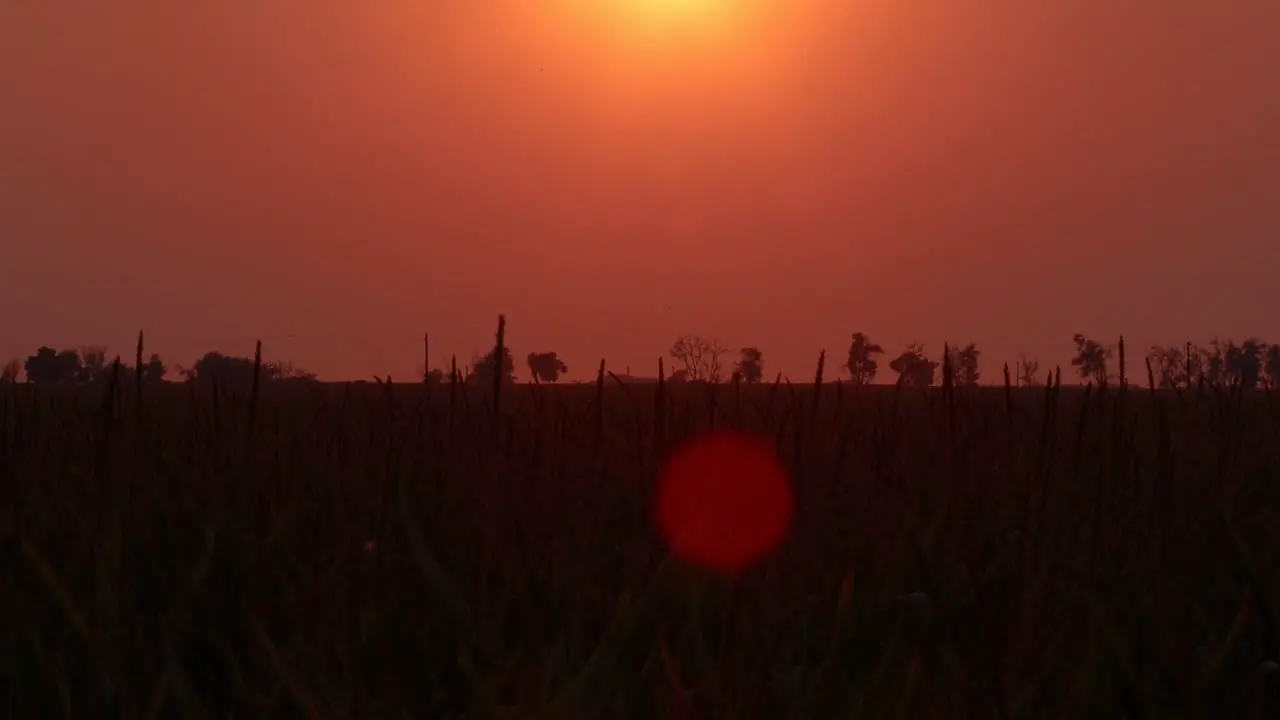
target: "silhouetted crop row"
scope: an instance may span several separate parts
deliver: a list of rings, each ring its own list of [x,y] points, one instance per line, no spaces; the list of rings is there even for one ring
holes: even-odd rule
[[[962,388],[944,359],[939,388],[828,383],[823,358],[812,382],[700,384],[627,384],[600,365],[595,384],[576,385],[434,384],[127,383],[120,369],[93,385],[11,384],[0,390],[0,524],[6,561],[0,564],[0,712],[7,717],[708,717],[1274,717],[1278,686],[1276,600],[1280,595],[1279,411],[1272,394],[1207,383],[1162,390],[1153,365],[1147,388],[1120,382],[1078,389],[1060,385]],[[706,577],[669,559],[649,517],[649,489],[669,449],[709,427],[739,427],[772,438],[794,477],[799,505],[794,533],[780,553],[730,582]]]

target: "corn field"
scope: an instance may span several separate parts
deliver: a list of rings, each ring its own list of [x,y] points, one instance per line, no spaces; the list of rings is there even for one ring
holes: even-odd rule
[[[1280,637],[1275,616],[1280,586],[1280,402],[1269,392],[1207,387],[1171,391],[1132,386],[913,388],[822,382],[803,384],[626,386],[602,368],[596,384],[507,386],[356,384],[232,387],[197,383],[67,388],[15,385],[0,388],[0,714],[14,718],[830,718],[1277,717],[1280,712]],[[770,436],[794,475],[798,505],[793,534],[777,554],[733,580],[711,577],[668,556],[650,518],[649,492],[670,449],[710,427],[735,427]]]

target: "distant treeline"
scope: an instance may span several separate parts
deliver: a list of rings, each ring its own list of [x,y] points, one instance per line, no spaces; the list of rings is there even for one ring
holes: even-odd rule
[[[1217,385],[1239,385],[1245,388],[1280,388],[1280,347],[1251,336],[1241,341],[1212,339],[1208,344],[1156,345],[1126,362],[1123,338],[1111,345],[1077,333],[1072,339],[1076,348],[1070,364],[1081,381],[1100,384],[1116,381],[1127,363],[1130,376],[1139,367],[1154,386],[1164,388],[1184,387],[1200,382]],[[215,380],[227,384],[251,383],[256,365],[261,381],[317,381],[317,376],[287,361],[272,361],[208,352],[188,366],[167,364],[162,356],[153,353],[143,359],[141,335],[134,363],[107,360],[105,347],[92,345],[60,351],[45,345],[24,360],[14,359],[0,367],[0,382],[16,382],[23,374],[28,382],[43,384],[93,383],[109,378],[118,362],[127,382],[139,378],[145,383]],[[689,334],[679,336],[665,353],[671,362],[663,373],[665,382],[721,382],[735,380],[750,384],[766,381],[764,351],[756,346],[742,347],[735,354],[713,337]],[[983,376],[980,347],[971,342],[964,344],[946,344],[937,358],[931,357],[921,343],[911,343],[886,362],[896,384],[924,387],[934,385],[940,378],[939,368],[946,356],[958,386],[977,386]],[[511,349],[498,340],[493,349],[460,366],[454,356],[446,368],[419,365],[418,380],[441,384],[453,378],[462,383],[490,385],[499,371],[504,382],[517,382],[516,365]],[[879,375],[886,350],[862,332],[854,332],[844,362],[839,366],[840,378],[856,384],[873,384]],[[526,357],[527,381],[551,384],[562,379],[570,369],[556,351],[530,352]],[[1038,386],[1047,379],[1038,359],[1022,355],[1012,369],[1003,365],[1001,379],[1020,386]],[[658,376],[633,376],[629,371],[613,376],[621,382],[636,383],[657,382]],[[424,336],[424,358],[430,348]]]

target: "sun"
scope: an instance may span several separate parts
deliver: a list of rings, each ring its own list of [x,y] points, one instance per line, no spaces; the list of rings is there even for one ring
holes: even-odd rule
[[[746,0],[572,0],[579,13],[603,20],[624,34],[647,36],[652,39],[693,35],[713,36],[722,34],[741,19]]]
[[[652,99],[655,92],[695,93],[705,98],[708,93],[727,93],[741,86],[759,87],[775,71],[769,66],[775,53],[767,11],[778,0],[558,0],[556,24],[565,48],[572,48],[591,58],[588,64],[591,73],[605,79],[607,91],[623,97]]]
[[[725,0],[619,0],[636,22],[657,24],[678,25],[724,22],[727,17],[727,7],[730,3]]]

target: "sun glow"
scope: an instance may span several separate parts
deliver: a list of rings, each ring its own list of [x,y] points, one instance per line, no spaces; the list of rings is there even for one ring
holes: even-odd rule
[[[631,15],[631,19],[638,23],[670,26],[696,24],[708,25],[726,22],[731,16],[730,0],[618,0],[624,11]]]
[[[736,34],[748,14],[748,0],[572,0],[580,14],[593,17],[609,26],[621,38],[663,43],[675,41],[697,39],[702,42],[715,39],[725,39]]]
[[[540,6],[555,13],[545,16],[564,52],[579,56],[579,71],[591,77],[596,109],[618,114],[617,122],[624,124],[663,117],[678,124],[695,123],[712,113],[737,108],[735,113],[773,96],[779,80],[787,75],[785,23],[777,23],[789,6],[780,0],[559,0],[558,4]]]

